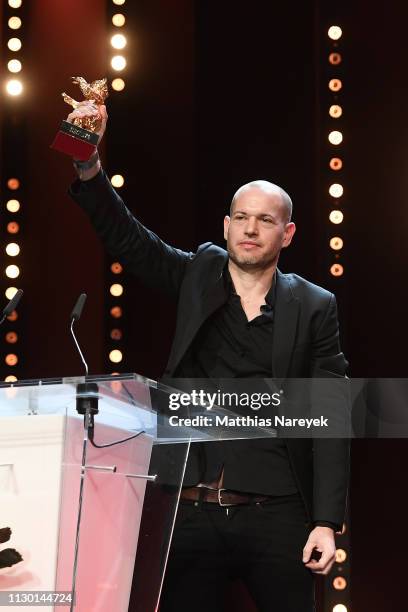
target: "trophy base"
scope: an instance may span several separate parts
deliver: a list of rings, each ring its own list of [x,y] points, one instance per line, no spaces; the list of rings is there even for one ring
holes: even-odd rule
[[[75,125],[66,121],[62,121],[59,131],[50,147],[56,150],[66,154],[80,161],[88,161],[91,156],[94,152],[98,143],[99,136],[94,132]]]

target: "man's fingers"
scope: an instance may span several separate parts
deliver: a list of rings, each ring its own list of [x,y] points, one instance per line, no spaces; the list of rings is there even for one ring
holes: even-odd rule
[[[309,562],[314,548],[314,544],[308,541],[305,546],[303,550],[303,555],[302,559],[304,563],[305,563]]]
[[[306,563],[306,567],[307,567],[316,573],[323,573],[325,574],[329,572],[333,563],[335,559],[335,555],[330,551],[327,550],[322,552],[322,557],[318,560],[320,561],[312,560],[308,563]]]

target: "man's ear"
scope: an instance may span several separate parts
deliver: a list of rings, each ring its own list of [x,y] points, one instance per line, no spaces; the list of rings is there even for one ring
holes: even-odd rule
[[[285,230],[285,234],[282,245],[282,248],[285,248],[289,246],[291,242],[296,230],[296,226],[293,222],[289,222],[286,226]]]
[[[228,234],[228,230],[230,222],[230,218],[227,214],[224,218],[224,239],[227,240]]]

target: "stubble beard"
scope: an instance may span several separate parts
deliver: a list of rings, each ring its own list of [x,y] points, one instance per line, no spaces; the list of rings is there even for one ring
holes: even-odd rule
[[[257,256],[255,255],[248,254],[240,256],[231,246],[227,244],[227,249],[229,256],[230,260],[238,267],[242,269],[249,270],[249,269],[256,270],[260,270],[268,268],[272,265],[277,263],[278,258],[278,254],[266,254]]]

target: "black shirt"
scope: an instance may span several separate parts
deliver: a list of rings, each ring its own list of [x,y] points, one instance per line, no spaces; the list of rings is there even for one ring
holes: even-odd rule
[[[276,274],[265,299],[266,304],[262,306],[260,315],[249,321],[241,305],[240,296],[236,294],[227,266],[223,273],[226,302],[205,321],[177,369],[174,378],[203,379],[211,379],[217,386],[217,379],[258,379],[257,391],[262,383],[259,379],[273,377],[272,368],[273,319],[276,287]],[[277,437],[266,440],[249,440],[214,442],[203,445],[193,444],[191,461],[197,461],[202,467],[202,482],[210,482],[216,480],[224,467],[224,486],[228,488],[229,475],[238,470],[245,470],[245,458],[254,446],[268,447],[268,451],[274,454],[274,472],[265,474],[276,495],[285,495],[298,492],[290,464],[285,442]],[[195,456],[200,453],[200,458]]]

